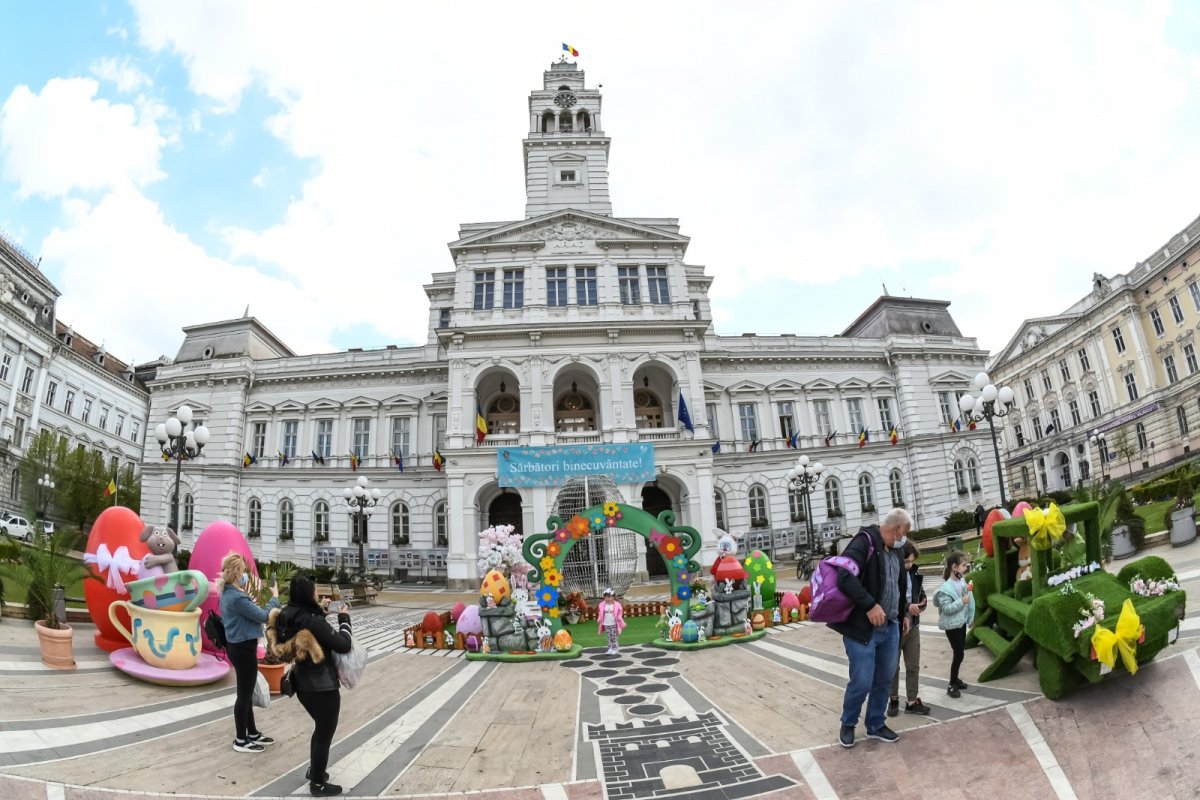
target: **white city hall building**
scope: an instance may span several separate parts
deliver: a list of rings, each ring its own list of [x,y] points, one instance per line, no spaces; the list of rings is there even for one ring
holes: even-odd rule
[[[668,508],[704,535],[706,560],[715,544],[714,530],[777,532],[783,548],[803,529],[801,501],[784,477],[802,452],[825,464],[825,473],[812,496],[813,524],[852,530],[903,503],[921,526],[938,525],[949,511],[999,497],[987,430],[954,433],[955,400],[985,363],[986,353],[958,330],[944,302],[884,296],[837,336],[718,336],[713,330],[705,268],[685,262],[689,242],[675,219],[614,217],[608,183],[609,139],[603,130],[601,97],[573,62],[554,63],[529,98],[529,130],[524,140],[527,202],[524,218],[509,222],[467,223],[449,248],[454,269],[434,274],[425,289],[430,302],[428,339],[424,345],[298,356],[254,318],[190,326],[177,357],[149,383],[151,428],[185,403],[211,432],[210,444],[182,470],[182,536],[187,547],[208,521],[226,517],[250,535],[259,558],[354,567],[358,558],[342,490],[363,475],[383,494],[368,529],[367,559],[374,570],[476,585],[477,532],[493,523],[512,523],[525,532],[544,532],[559,486],[500,484],[498,462],[521,447],[537,455],[567,445],[603,452],[629,444],[650,444],[654,470],[636,480],[616,480],[625,501],[656,513]],[[163,462],[151,435],[144,456],[143,516],[168,519],[176,465]],[[639,554],[638,568],[652,574],[662,568],[656,554]],[[486,418],[487,436],[476,443],[476,409]],[[694,431],[680,423],[682,400]]]

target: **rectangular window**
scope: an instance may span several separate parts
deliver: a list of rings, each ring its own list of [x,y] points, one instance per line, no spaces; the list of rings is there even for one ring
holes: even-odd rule
[[[1048,392],[1052,391],[1052,385],[1048,370],[1044,368],[1041,372],[1042,383],[1043,385],[1044,391]]]
[[[1195,280],[1187,285],[1196,311],[1200,313],[1200,286]]]
[[[122,435],[123,431],[124,423],[125,419],[124,415],[118,415],[117,420],[115,431],[115,435],[119,437]]]
[[[668,285],[667,272],[667,266],[647,266],[647,279],[649,299],[652,304],[670,304]]]
[[[260,459],[264,458],[265,452],[266,430],[266,422],[252,422],[251,446],[250,452],[256,459]]]
[[[130,441],[139,444],[141,443],[140,434],[140,422],[135,419],[132,423],[131,428]]]
[[[400,455],[407,459],[411,454],[411,417],[392,417],[391,456]]]
[[[1182,325],[1184,321],[1184,316],[1177,295],[1171,295],[1168,299],[1168,304],[1171,311],[1174,322],[1178,325]]]
[[[1178,373],[1173,355],[1166,355],[1163,359],[1164,368],[1169,385],[1178,381]]]
[[[1162,336],[1165,332],[1165,328],[1159,310],[1157,308],[1150,310],[1150,317],[1154,331],[1157,336]]]
[[[560,183],[576,183],[576,170],[560,170]]]
[[[24,371],[24,376],[21,384],[20,391],[26,394],[30,393],[34,376],[34,369],[27,366]]]
[[[1116,327],[1112,331],[1113,338],[1117,353],[1120,354],[1124,353],[1125,349],[1125,345],[1120,327]]]
[[[332,449],[333,425],[333,420],[329,419],[322,419],[317,421],[316,454],[322,458],[327,458],[331,457]]]
[[[16,416],[14,420],[14,436],[13,443],[15,447],[23,447],[23,442],[26,423],[24,418],[20,416]],[[80,448],[84,447],[80,444]]]
[[[474,280],[474,310],[491,310],[494,305],[494,289],[495,271],[491,270],[475,271]]]
[[[506,269],[503,273],[503,307],[507,309],[518,309],[523,307],[524,269]]]
[[[1017,444],[1018,447],[1023,447],[1026,442],[1022,423],[1018,421],[1015,423],[1014,428]]]
[[[718,423],[717,404],[706,404],[707,423],[709,428],[709,432],[712,438],[716,439],[720,438]]]
[[[1031,379],[1027,378],[1023,380],[1023,386],[1027,401],[1031,402],[1035,400],[1035,395],[1032,386]]]
[[[1195,374],[1198,368],[1197,360],[1194,345],[1190,343],[1183,346],[1183,351],[1188,369],[1189,374]]]
[[[1092,418],[1098,418],[1101,414],[1101,407],[1097,390],[1093,390],[1088,393],[1088,399],[1091,411]]]
[[[451,309],[447,308],[441,308],[439,311],[439,318],[438,327],[443,329],[450,327],[451,319]]]
[[[759,440],[759,434],[757,422],[756,407],[755,403],[738,403],[739,424],[743,441],[750,443],[755,442]]]
[[[102,430],[106,430],[109,412],[109,408],[106,406],[102,406],[101,409],[98,425]],[[198,425],[194,426],[198,428]]]
[[[943,424],[950,425],[955,419],[959,417],[959,408],[957,404],[957,400],[953,392],[939,392],[938,397]],[[1028,389],[1028,380],[1025,381]]]
[[[48,384],[45,399],[45,405],[52,407],[54,403],[58,386],[57,382],[51,381]]]
[[[282,451],[285,457],[289,459],[294,459],[297,453],[299,421],[295,420],[288,420],[283,422],[283,432]]]
[[[1042,440],[1044,433],[1041,423],[1040,416],[1036,415],[1032,417],[1032,422],[1035,440]]]
[[[368,456],[370,444],[370,418],[355,418],[353,421],[353,452],[361,462]]]
[[[8,382],[12,361],[12,355],[6,352],[0,358],[0,381]]]
[[[1060,415],[1058,409],[1055,408],[1050,411],[1052,432],[1056,433],[1061,432],[1062,429]]]
[[[1082,422],[1082,418],[1080,408],[1077,400],[1071,399],[1068,404],[1070,416],[1072,421],[1072,425],[1079,426]]]
[[[547,305],[553,307],[559,307],[568,305],[567,283],[567,267],[554,267],[546,269],[547,281]]]
[[[1181,405],[1176,410],[1179,429],[1181,436],[1187,436],[1189,433],[1189,426],[1185,406]]]
[[[865,424],[861,400],[860,398],[849,398],[847,402],[848,421],[851,434],[856,435],[865,428]]]
[[[1131,372],[1124,375],[1124,384],[1127,391],[1128,399],[1135,402],[1138,398],[1138,392],[1136,384],[1136,376]]]
[[[828,400],[821,399],[812,401],[814,413],[815,429],[815,433],[822,436],[828,436],[832,431],[830,404]]]
[[[1090,364],[1087,353],[1086,348],[1081,348],[1077,351],[1081,369],[1084,373],[1090,371]]]
[[[434,448],[439,451],[445,446],[446,418],[445,414],[433,415],[433,440]]]
[[[73,412],[73,406],[75,398],[75,391],[68,389],[66,393],[64,404],[64,414],[70,416]]]
[[[594,306],[598,304],[596,267],[575,267],[576,301],[578,306]]]
[[[894,426],[890,398],[877,398],[877,406],[879,414],[881,429],[886,433],[890,432]]]
[[[91,398],[84,398],[81,419],[85,423],[90,423],[90,418],[93,402]]]
[[[1059,363],[1060,372],[1064,385],[1071,380],[1070,369],[1067,361],[1064,357]]]
[[[794,413],[794,407],[792,402],[781,402],[777,404],[781,436],[785,439],[790,439],[796,431]]]
[[[625,305],[636,305],[641,304],[639,278],[639,269],[636,265],[632,267],[618,267],[620,302]]]

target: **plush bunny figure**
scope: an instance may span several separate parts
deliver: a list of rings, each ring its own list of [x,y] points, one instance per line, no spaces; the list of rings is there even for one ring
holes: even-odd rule
[[[138,576],[142,578],[162,575],[179,571],[174,555],[174,551],[181,541],[172,529],[164,525],[147,524],[140,535],[140,540],[146,543],[150,552],[142,558]]]
[[[1015,581],[1028,580],[1032,579],[1031,552],[1030,543],[1025,539],[1017,537],[1013,540],[1018,548],[1018,568],[1015,577]]]

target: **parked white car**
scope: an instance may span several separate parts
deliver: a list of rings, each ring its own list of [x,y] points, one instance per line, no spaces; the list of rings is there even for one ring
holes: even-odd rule
[[[20,516],[12,515],[0,522],[0,533],[27,541],[31,540],[32,536],[32,529],[28,520]]]

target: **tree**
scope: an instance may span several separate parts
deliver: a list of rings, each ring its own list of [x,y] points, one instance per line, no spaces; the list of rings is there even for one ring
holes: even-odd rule
[[[37,518],[42,509],[39,505],[37,480],[49,473],[57,488],[59,481],[56,468],[58,450],[58,436],[48,430],[43,429],[34,437],[19,464],[20,482],[20,505],[28,518]],[[51,507],[56,507],[57,489],[50,494],[48,500],[52,505],[47,507],[48,514]]]
[[[62,515],[76,524],[83,530],[111,501],[103,495],[104,489],[112,477],[101,453],[80,447],[68,453],[59,461],[58,470],[61,480],[56,490],[56,505]]]
[[[140,513],[142,485],[140,475],[136,475],[132,465],[127,465],[125,469],[121,471],[117,481],[118,485],[118,494],[115,501],[121,505]],[[109,502],[115,504],[113,498],[105,498]]]
[[[1132,476],[1133,472],[1132,467],[1132,458],[1140,452],[1135,442],[1131,441],[1127,429],[1121,428],[1113,438],[1113,443],[1114,449],[1118,456],[1125,459],[1127,462],[1128,476]]]

